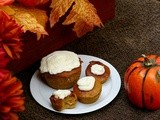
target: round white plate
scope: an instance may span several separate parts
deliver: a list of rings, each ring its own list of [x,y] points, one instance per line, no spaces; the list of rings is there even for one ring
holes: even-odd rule
[[[117,95],[120,89],[121,85],[121,79],[119,74],[115,68],[109,63],[104,60],[101,59],[93,56],[83,55],[79,55],[79,56],[83,62],[82,65],[82,70],[80,78],[85,76],[85,70],[90,61],[94,60],[95,61],[99,61],[106,65],[110,68],[111,73],[109,78],[103,85],[101,94],[99,98],[95,103],[89,104],[85,104],[78,102],[77,103],[76,107],[72,109],[66,109],[61,111],[57,111],[53,109],[49,98],[53,93],[54,89],[45,84],[39,77],[38,74],[38,70],[34,73],[31,79],[30,86],[31,93],[33,97],[39,104],[48,109],[52,111],[67,114],[81,114],[91,112],[99,109],[105,106],[111,102]]]

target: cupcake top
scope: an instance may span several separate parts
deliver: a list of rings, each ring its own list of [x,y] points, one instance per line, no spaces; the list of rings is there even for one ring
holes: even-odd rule
[[[97,64],[95,64],[91,66],[91,71],[93,74],[100,75],[104,74],[105,70],[104,66]]]
[[[71,94],[71,91],[69,90],[62,90],[58,89],[60,90],[54,91],[53,95],[58,99],[63,99]]]
[[[85,76],[87,77],[83,77],[77,81],[78,88],[81,90],[85,91],[89,91],[93,89],[95,82],[95,78],[91,76]]]
[[[43,58],[42,58],[40,66],[40,72],[42,73],[49,72],[51,74],[56,74],[61,73],[65,71],[71,71],[71,70],[80,66],[80,63],[78,55],[73,52],[69,51],[56,51],[52,53]]]

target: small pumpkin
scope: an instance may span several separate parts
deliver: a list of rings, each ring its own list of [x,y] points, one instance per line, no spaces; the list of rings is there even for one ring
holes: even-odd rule
[[[147,56],[143,54],[142,57],[141,57],[136,60],[129,66],[124,75],[124,84],[125,90],[127,94],[130,101],[135,105],[140,108],[144,108],[150,110],[155,110],[160,108],[160,56],[156,55],[147,55]]]

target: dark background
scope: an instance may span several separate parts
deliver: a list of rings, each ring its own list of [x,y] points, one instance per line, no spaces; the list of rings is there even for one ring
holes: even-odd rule
[[[160,110],[152,111],[142,110],[132,106],[128,100],[125,93],[123,81],[124,73],[133,60],[141,56],[141,54],[155,54],[160,55],[160,1],[156,0],[116,0],[116,15],[114,19],[106,23],[104,28],[96,29],[94,31],[87,34],[81,38],[76,39],[76,40],[68,45],[60,49],[65,50],[69,50],[74,52],[78,54],[83,54],[95,56],[101,58],[105,60],[114,66],[118,71],[121,77],[122,83],[120,91],[116,98],[108,105],[96,111],[90,113],[79,115],[69,115],[59,114],[52,111],[46,109],[41,106],[35,101],[31,95],[29,87],[31,77],[34,73],[39,67],[39,60],[34,64],[28,68],[15,75],[23,82],[24,94],[26,98],[26,110],[19,114],[20,120],[63,120],[61,119],[75,120],[79,119],[84,120],[89,120],[93,119],[100,120],[112,120],[121,119],[138,120],[138,119],[145,120],[156,120],[160,119]]]

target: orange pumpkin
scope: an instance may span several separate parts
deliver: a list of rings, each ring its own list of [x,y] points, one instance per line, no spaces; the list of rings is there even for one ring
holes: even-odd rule
[[[128,96],[129,100],[135,105],[140,108],[144,108],[150,110],[155,110],[160,108],[160,56],[156,55],[147,55],[149,56],[141,55],[143,56],[139,58],[132,63],[126,71],[124,77],[124,86]]]

